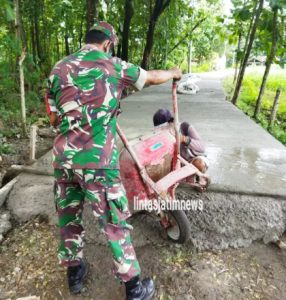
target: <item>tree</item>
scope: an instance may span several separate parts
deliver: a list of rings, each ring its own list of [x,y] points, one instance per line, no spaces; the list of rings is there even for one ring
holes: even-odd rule
[[[34,1],[35,8],[34,15],[34,28],[36,44],[37,55],[39,60],[39,64],[43,63],[42,62],[42,46],[40,40],[40,33],[39,22],[40,8],[41,4],[40,1]]]
[[[190,39],[193,33],[206,19],[206,17],[205,17],[201,19],[197,21],[197,22],[185,35],[181,38],[180,39],[167,53],[168,56],[171,52],[172,52],[179,46],[184,42],[189,39]]]
[[[98,0],[86,0],[86,31],[90,31],[88,30],[94,25],[95,21],[98,17],[98,8],[97,10],[98,4]]]
[[[125,9],[124,21],[122,37],[122,47],[121,58],[126,61],[128,61],[128,56],[129,40],[129,36],[130,26],[131,20],[134,14],[134,7],[133,0],[125,0]]]
[[[247,64],[251,51],[255,37],[256,32],[258,25],[260,16],[263,8],[264,2],[264,0],[259,0],[256,9],[253,10],[254,17],[253,24],[251,24],[248,44],[247,44],[240,70],[238,76],[234,92],[232,99],[232,104],[236,105],[241,87]]]
[[[272,1],[272,23],[271,30],[272,28],[271,36],[272,34],[271,48],[268,54],[266,62],[266,66],[263,77],[258,97],[256,101],[254,116],[254,118],[257,118],[260,112],[262,100],[264,93],[267,80],[275,54],[279,37],[278,34],[278,10],[282,8],[276,1]]]
[[[211,69],[211,63],[207,62],[217,53],[221,53],[221,45],[224,46],[223,35],[223,31],[225,26],[221,3],[220,1],[197,1],[195,7],[190,7],[190,1],[179,0],[177,1],[171,1],[170,5],[163,15],[158,21],[156,27],[154,43],[152,50],[152,60],[149,61],[152,68],[168,68],[177,65],[181,67],[183,71],[187,71],[188,63],[187,57],[188,51],[188,45],[191,38],[193,41],[193,61],[197,66],[204,63]]]
[[[232,32],[229,36],[229,40],[230,44],[237,43],[235,54],[235,69],[234,78],[233,82],[235,83],[237,78],[238,68],[241,69],[242,64],[241,63],[248,44],[249,38],[255,15],[254,11],[256,7],[257,1],[255,0],[255,4],[253,5],[252,1],[245,0],[242,2],[238,0],[233,0],[234,8],[232,12],[232,18],[235,22],[228,25],[228,29]],[[244,32],[248,32],[246,36],[244,36]],[[243,44],[244,42],[244,50],[242,50]],[[252,7],[253,9],[253,13],[251,13]],[[236,36],[238,37],[236,42]]]
[[[150,14],[149,25],[146,38],[146,43],[141,64],[141,68],[148,69],[149,67],[149,61],[153,45],[154,33],[157,21],[160,16],[169,5],[171,0],[155,0],[155,4],[152,10],[152,0],[149,0],[151,13]]]
[[[18,57],[18,61],[20,80],[20,85],[21,105],[21,111],[23,131],[24,136],[27,136],[26,117],[26,111],[25,96],[24,79],[23,62],[26,56],[26,52],[24,47],[22,53],[20,57]],[[19,0],[14,0],[15,12],[15,25],[16,37],[20,46],[21,48],[22,46],[23,30],[22,26],[20,10]]]
[[[240,31],[239,33],[237,46],[235,58],[235,71],[233,81],[235,83],[237,78],[238,68],[239,63],[241,59],[240,57],[241,53],[241,46],[242,36],[242,32]]]

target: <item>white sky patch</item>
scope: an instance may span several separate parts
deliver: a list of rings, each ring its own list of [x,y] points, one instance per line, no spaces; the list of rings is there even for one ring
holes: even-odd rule
[[[233,6],[231,0],[222,0],[222,4],[224,13],[229,16],[231,13],[231,9],[233,9]]]
[[[106,1],[100,1],[102,9],[104,13],[107,13],[107,6],[105,2]]]

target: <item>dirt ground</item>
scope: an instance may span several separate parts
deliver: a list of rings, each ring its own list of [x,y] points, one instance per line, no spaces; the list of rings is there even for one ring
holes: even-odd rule
[[[137,254],[142,267],[143,276],[152,276],[156,284],[156,291],[155,300],[205,300],[286,299],[286,253],[279,249],[274,245],[265,245],[261,243],[256,243],[245,249],[232,249],[214,252],[199,252],[189,243],[183,246],[172,243],[166,240],[158,224],[147,216],[134,216],[131,221],[134,227],[133,236]],[[124,287],[111,276],[111,255],[108,251],[103,238],[89,233],[96,224],[89,224],[86,235],[85,255],[90,266],[90,270],[83,292],[78,296],[70,296],[68,290],[65,274],[65,270],[58,265],[56,255],[58,230],[40,217],[25,224],[14,223],[13,229],[5,236],[5,240],[0,245],[0,299],[14,299],[31,295],[37,296],[41,299],[82,299],[111,300],[124,299],[125,294]],[[20,164],[27,163],[29,140],[19,139],[8,143],[13,143],[16,153],[12,155],[2,155],[2,162],[0,166],[0,182],[5,171],[12,164]],[[52,139],[39,138],[37,144],[37,158],[45,153],[52,145]]]
[[[156,283],[156,292],[155,299],[162,300],[179,299],[177,300],[226,299],[286,299],[286,254],[275,246],[256,243],[245,249],[230,249],[225,251],[211,252],[197,252],[190,243],[183,246],[172,243],[163,238],[158,225],[145,216],[135,216],[131,221],[134,227],[133,236],[143,235],[145,241],[144,246],[137,246],[136,251],[142,267],[143,275],[152,275]],[[110,256],[105,245],[102,243],[90,240],[86,237],[85,253],[90,266],[90,271],[83,292],[78,296],[69,296],[64,269],[58,266],[56,257],[57,239],[57,228],[38,218],[22,225],[18,225],[7,235],[5,240],[0,246],[0,299],[15,299],[33,294],[41,299],[88,299],[111,300],[124,299],[124,287],[112,277],[110,269]],[[143,222],[145,226],[137,226]]]
[[[13,147],[12,153],[6,154],[0,154],[0,186],[6,184],[8,180],[11,180],[10,175],[2,180],[10,166],[14,164],[21,165],[28,165],[32,163],[32,161],[29,161],[30,146],[30,142],[28,138],[5,138],[5,143]],[[52,148],[53,138],[51,137],[42,137],[38,136],[36,144],[36,159],[40,157],[46,153],[46,152]],[[0,138],[0,143],[4,143],[3,139]],[[12,178],[14,176],[11,171]]]

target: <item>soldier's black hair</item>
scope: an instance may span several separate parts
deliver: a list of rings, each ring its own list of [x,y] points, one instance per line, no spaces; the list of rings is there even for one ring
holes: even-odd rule
[[[96,43],[97,44],[101,44],[105,41],[110,39],[106,34],[101,31],[95,30],[95,29],[87,32],[85,36],[85,43],[88,44],[92,44]]]

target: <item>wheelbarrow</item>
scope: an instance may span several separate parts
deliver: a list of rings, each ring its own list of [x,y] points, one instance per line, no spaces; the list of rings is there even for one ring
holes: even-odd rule
[[[190,223],[184,211],[180,210],[164,210],[159,207],[163,200],[169,203],[175,200],[175,191],[179,184],[183,182],[188,184],[192,187],[199,190],[204,191],[209,183],[209,177],[201,173],[196,167],[180,156],[180,139],[177,98],[177,83],[173,80],[172,90],[175,136],[168,130],[162,130],[133,140],[129,142],[118,124],[117,125],[117,132],[124,146],[120,153],[119,159],[121,178],[127,194],[130,209],[133,213],[135,203],[137,208],[145,206],[137,204],[155,201],[157,209],[153,211],[165,230],[169,239],[177,243],[183,243],[189,239],[190,235]]]

